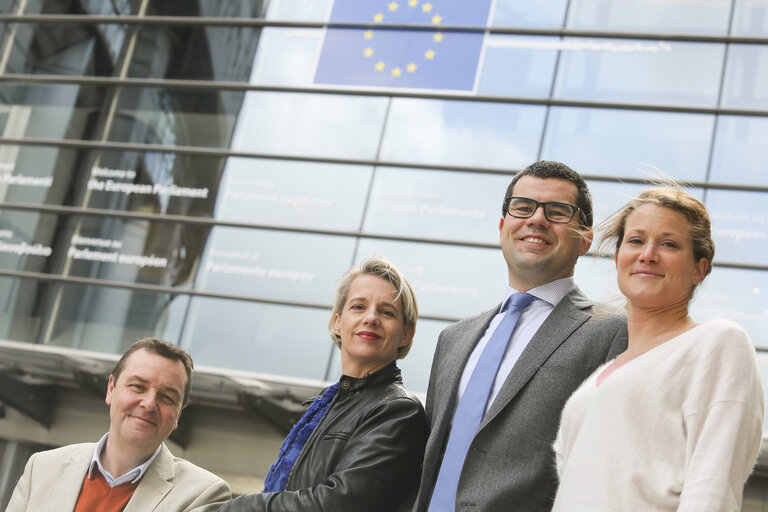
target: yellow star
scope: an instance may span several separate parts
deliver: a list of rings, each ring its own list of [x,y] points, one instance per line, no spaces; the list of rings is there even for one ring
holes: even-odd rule
[[[368,40],[372,39],[374,34],[372,30],[367,30],[364,34],[364,39]]]
[[[399,77],[402,73],[402,71],[398,66],[391,71],[393,77]]]
[[[376,71],[383,71],[385,68],[385,63],[381,61],[380,61],[376,63],[375,67]]]
[[[425,57],[427,60],[431,60],[434,59],[435,53],[435,51],[431,49],[425,52]]]
[[[436,15],[432,17],[432,23],[435,24],[440,24],[442,20],[442,17],[438,15]]]
[[[392,2],[388,4],[388,9],[391,11],[396,11],[399,6],[397,2]]]
[[[437,42],[441,42],[442,41],[444,36],[443,35],[441,32],[438,32],[433,35],[433,41]]]
[[[416,71],[417,67],[417,65],[416,64],[412,62],[407,65],[407,70],[409,73],[413,73]]]
[[[419,4],[418,3],[419,0],[409,0],[409,7],[415,7]]]
[[[369,47],[364,50],[364,56],[367,57],[371,57],[374,53],[374,49]]]
[[[422,10],[425,12],[430,12],[432,8],[433,7],[431,3],[427,2],[422,6]]]
[[[374,22],[379,23],[381,23],[382,22],[384,17],[383,14],[379,13],[378,13],[374,15]]]

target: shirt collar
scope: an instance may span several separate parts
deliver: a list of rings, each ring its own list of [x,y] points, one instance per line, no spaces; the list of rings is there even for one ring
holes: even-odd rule
[[[97,444],[89,467],[88,478],[92,478],[93,469],[97,467],[111,488],[128,482],[135,483],[139,481],[158,456],[160,452],[162,445],[158,447],[151,457],[147,461],[131,470],[125,474],[115,478],[103,467],[100,458],[110,433],[106,433]]]
[[[558,279],[533,288],[527,292],[535,298],[546,302],[554,308],[570,291],[575,285],[574,278],[571,276]],[[519,292],[507,284],[505,295],[502,301],[502,308],[513,294]]]

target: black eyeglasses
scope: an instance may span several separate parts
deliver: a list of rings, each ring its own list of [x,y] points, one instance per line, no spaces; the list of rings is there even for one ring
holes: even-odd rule
[[[540,205],[543,208],[544,214],[547,220],[553,223],[569,223],[580,209],[576,206],[566,203],[552,201],[546,202],[541,202],[525,197],[508,197],[509,203],[507,212],[510,216],[518,218],[531,218]]]

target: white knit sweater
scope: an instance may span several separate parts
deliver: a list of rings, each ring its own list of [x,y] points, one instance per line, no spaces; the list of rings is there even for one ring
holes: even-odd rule
[[[738,511],[741,505],[743,486],[753,466],[760,445],[764,410],[762,385],[754,348],[747,335],[738,325],[726,320],[712,320],[697,326],[626,363],[596,385],[597,377],[607,364],[597,370],[575,391],[563,410],[560,429],[554,446],[560,483],[553,510],[558,512],[675,511],[715,512]]]

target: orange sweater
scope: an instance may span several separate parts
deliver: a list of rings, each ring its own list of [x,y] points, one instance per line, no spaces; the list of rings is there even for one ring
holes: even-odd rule
[[[127,483],[111,488],[101,473],[98,469],[94,469],[91,479],[86,474],[74,511],[75,512],[121,512],[125,507],[131,498],[139,483]]]

